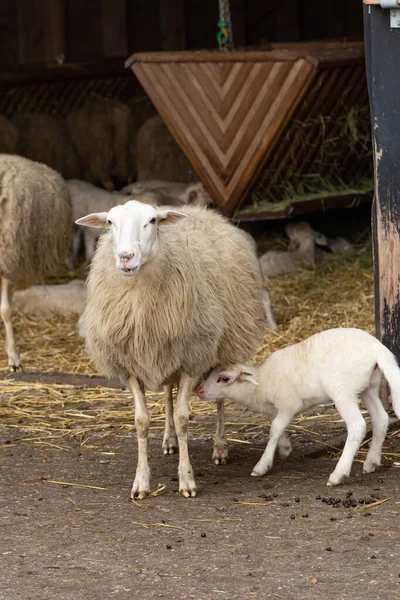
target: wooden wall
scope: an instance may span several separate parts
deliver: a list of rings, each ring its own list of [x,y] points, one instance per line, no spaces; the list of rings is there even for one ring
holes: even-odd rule
[[[101,60],[106,58],[125,57],[137,51],[197,49],[216,47],[216,25],[218,18],[218,0],[0,0],[0,67],[7,69],[23,65],[43,64],[56,61],[56,56],[64,55],[66,62]],[[350,37],[362,36],[362,0],[263,0],[230,0],[235,46],[267,44],[271,42]]]

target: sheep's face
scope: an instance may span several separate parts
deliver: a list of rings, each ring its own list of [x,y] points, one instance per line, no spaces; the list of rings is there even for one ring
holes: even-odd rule
[[[213,370],[207,377],[198,387],[196,392],[200,399],[205,400],[210,400],[224,397],[229,398],[234,388],[232,387],[244,382],[251,383],[255,385],[259,384],[250,367],[238,364],[224,369],[218,368]]]
[[[117,269],[125,276],[134,276],[144,264],[154,258],[157,252],[158,246],[157,234],[158,226],[169,224],[186,217],[186,215],[169,209],[156,209],[155,207],[132,200],[121,206],[115,206],[107,213],[95,213],[77,220],[77,224],[95,227],[109,227],[112,235],[113,251]]]

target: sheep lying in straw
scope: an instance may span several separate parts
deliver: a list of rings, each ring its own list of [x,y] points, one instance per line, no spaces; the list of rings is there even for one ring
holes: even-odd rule
[[[32,160],[43,163],[59,172],[65,178],[75,178],[80,176],[80,163],[65,123],[45,114],[30,113],[28,114],[18,114],[13,118],[13,122],[18,132],[18,139],[16,147],[16,153]]]
[[[73,224],[78,219],[92,212],[97,211],[106,212],[118,203],[126,202],[126,195],[119,193],[111,193],[92,184],[85,181],[71,179],[66,182],[70,191],[72,206],[72,214]],[[82,229],[75,226],[74,229],[72,247],[68,254],[66,261],[68,268],[72,269],[75,264],[83,238],[84,245],[85,263],[89,264],[94,253],[98,236],[96,231],[88,228]]]
[[[132,169],[128,161],[131,130],[131,116],[129,108],[125,105],[115,100],[97,97],[91,100],[67,118],[67,124],[74,144],[84,168],[83,179],[105,188],[110,192],[126,184],[132,177]]]
[[[135,155],[138,181],[146,180],[159,179],[168,181],[183,182],[189,183],[197,178],[189,162],[182,151],[177,144],[164,123],[160,117],[157,115],[146,120],[140,128],[137,134],[135,142]]]
[[[12,323],[12,295],[14,281],[27,280],[55,272],[63,259],[71,241],[72,228],[71,221],[71,202],[68,188],[61,176],[45,165],[15,155],[0,155],[0,207],[2,222],[0,231],[1,316],[5,325],[6,341],[6,349],[9,367],[14,371],[21,367],[20,360],[15,340]]]
[[[193,205],[206,207],[212,204],[212,199],[201,182],[193,183],[188,185],[183,183],[154,180],[134,183],[126,186],[122,188],[121,192],[132,197],[141,202],[155,206],[166,205],[172,206]]]
[[[13,306],[15,310],[28,314],[44,316],[78,314],[82,314],[84,309],[85,299],[85,283],[83,280],[75,279],[65,284],[51,285],[38,285],[30,287],[24,290],[16,291],[13,297]]]
[[[100,239],[91,267],[87,284],[87,300],[84,314],[87,349],[100,371],[109,377],[116,376],[127,382],[135,401],[135,420],[138,437],[138,465],[131,493],[132,497],[144,498],[150,491],[150,473],[147,456],[147,441],[149,418],[143,389],[157,390],[163,384],[171,383],[180,378],[174,420],[179,447],[179,488],[184,497],[196,496],[196,486],[187,446],[188,401],[191,390],[201,375],[217,364],[229,364],[240,357],[251,357],[263,337],[264,320],[263,305],[263,283],[257,259],[248,240],[220,215],[197,207],[183,207],[179,213],[167,207],[158,208],[130,200],[125,205],[112,208],[108,213],[97,213],[78,220],[79,225],[110,228]]]
[[[269,251],[262,255],[259,260],[262,271],[265,277],[276,275],[282,273],[288,273],[293,271],[300,267],[307,266],[315,266],[315,258],[316,254],[315,241],[315,232],[307,222],[300,222],[299,223],[286,225],[285,230],[290,240],[288,251]]]
[[[291,452],[291,444],[284,431],[295,415],[316,405],[333,401],[346,424],[348,435],[342,455],[335,469],[330,476],[327,485],[334,486],[340,484],[345,477],[349,476],[354,457],[366,432],[366,425],[358,406],[359,395],[370,415],[372,424],[372,440],[364,465],[364,473],[371,473],[380,465],[382,445],[386,436],[388,417],[380,401],[379,394],[382,372],[390,385],[394,411],[400,418],[400,371],[395,356],[375,338],[360,329],[339,328],[318,333],[302,342],[274,352],[258,366],[247,366],[236,364],[226,369],[216,368],[199,387],[196,392],[200,398],[208,400],[224,397],[245,405],[257,412],[267,414],[271,419],[270,437],[265,452],[254,468],[252,475],[261,477],[272,468],[274,455],[277,445],[281,455],[286,456]]]
[[[5,116],[0,115],[0,153],[5,153],[9,154],[14,153],[16,147],[17,141],[17,131],[14,125],[4,117]]]

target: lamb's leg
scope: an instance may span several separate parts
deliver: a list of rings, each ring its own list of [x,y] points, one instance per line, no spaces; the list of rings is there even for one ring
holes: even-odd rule
[[[332,398],[338,411],[345,422],[347,430],[347,439],[341,456],[334,471],[330,475],[327,486],[335,486],[340,484],[344,478],[349,476],[354,457],[366,433],[366,424],[359,409],[357,396],[349,394],[341,393],[340,395],[332,396]]]
[[[12,322],[12,306],[13,284],[11,281],[1,276],[1,294],[0,309],[1,315],[5,328],[5,347],[8,358],[8,364],[11,371],[14,372],[20,370],[21,366],[18,349],[16,344]]]
[[[367,456],[363,466],[363,473],[371,473],[375,471],[376,467],[381,464],[381,454],[382,448],[386,435],[389,421],[389,417],[383,407],[379,397],[378,391],[375,387],[371,387],[361,394],[361,398],[370,415],[372,427],[372,438]]]
[[[196,487],[193,470],[190,462],[188,450],[187,437],[187,433],[189,413],[189,397],[195,382],[188,374],[182,373],[180,377],[179,386],[174,416],[175,427],[178,439],[179,451],[179,465],[178,469],[180,493],[185,497],[196,497]]]
[[[163,441],[162,446],[163,452],[165,455],[172,454],[176,453],[178,446],[178,442],[175,430],[173,414],[173,399],[172,395],[173,385],[164,385],[165,407],[165,428]]]
[[[138,460],[135,478],[131,492],[131,498],[143,499],[150,493],[150,471],[148,463],[147,448],[147,443],[149,424],[150,420],[148,411],[146,405],[146,401],[144,393],[138,381],[135,377],[130,377],[128,381],[128,386],[134,398],[135,410],[135,424],[137,432],[138,448]]]
[[[283,457],[286,457],[290,455],[292,451],[292,447],[291,442],[285,431],[280,437],[278,441],[278,445],[279,455]]]
[[[268,326],[268,328],[272,331],[276,329],[277,325],[274,316],[271,303],[269,294],[267,289],[265,288],[264,288],[262,296],[262,300],[265,314]]]
[[[280,411],[273,420],[271,424],[269,440],[265,450],[260,460],[255,466],[251,475],[254,476],[262,476],[272,468],[274,455],[278,444],[284,433],[286,428],[290,423],[295,414]]]
[[[75,225],[76,228],[74,228],[72,246],[67,255],[66,261],[66,265],[68,269],[73,269],[77,260],[82,240],[83,235],[82,228],[78,229]]]
[[[214,446],[212,459],[215,464],[226,464],[228,456],[227,440],[226,437],[224,415],[224,398],[220,398],[216,400],[217,408],[217,413],[216,432],[214,438]]]

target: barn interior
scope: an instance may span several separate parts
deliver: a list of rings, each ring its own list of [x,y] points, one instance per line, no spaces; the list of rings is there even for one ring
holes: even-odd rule
[[[300,258],[292,271],[266,278],[278,329],[265,329],[264,340],[252,362],[266,358],[270,353],[331,327],[359,327],[374,334],[374,284],[370,219],[373,190],[373,170],[367,83],[365,73],[361,0],[133,0],[1,0],[0,5],[0,150],[46,163],[68,179],[79,179],[112,193],[132,183],[154,178],[187,185],[200,181],[217,209],[255,237],[260,257],[270,251],[298,253],[300,243],[290,244],[285,226],[305,220],[310,225],[314,241],[311,254]],[[195,508],[181,510],[174,467],[156,461],[165,419],[162,393],[147,393],[151,417],[151,459],[157,485],[147,503],[123,503],[129,493],[134,431],[134,409],[130,394],[116,381],[107,381],[93,368],[78,328],[79,311],[73,306],[43,314],[39,305],[32,309],[16,308],[13,319],[24,370],[10,375],[3,343],[0,349],[1,373],[0,446],[8,497],[2,499],[7,517],[4,586],[7,600],[21,598],[14,579],[24,574],[23,588],[32,600],[75,598],[130,598],[138,580],[149,597],[175,597],[186,586],[190,598],[250,597],[321,598],[358,597],[352,582],[368,597],[367,579],[382,582],[381,589],[393,590],[398,583],[393,572],[368,561],[371,577],[360,574],[359,563],[395,551],[397,528],[395,463],[400,459],[398,422],[391,418],[389,434],[383,447],[383,468],[365,482],[360,473],[370,436],[370,420],[364,409],[369,435],[357,454],[351,486],[334,492],[343,501],[356,494],[362,503],[355,509],[341,504],[333,511],[318,482],[337,460],[347,432],[343,421],[332,405],[297,418],[288,429],[299,448],[287,464],[280,462],[272,479],[248,483],[250,467],[263,449],[269,420],[228,405],[227,435],[236,464],[232,481],[229,462],[218,477],[209,459],[216,410],[215,404],[192,397],[191,444],[196,450],[204,496],[197,502],[199,522],[193,525]],[[134,74],[136,66],[156,65],[161,55],[199,51],[228,54],[218,48],[217,32],[222,9],[230,6],[234,53],[262,53],[274,61],[306,61],[312,73],[308,87],[286,96],[293,100],[263,151],[240,178],[241,188],[231,192],[222,167],[210,174],[168,114],[159,90]],[[86,279],[88,269],[82,244],[77,262],[69,269],[65,264],[39,284],[45,287]],[[162,143],[139,158],[136,140],[143,124],[161,114]],[[320,566],[321,547],[333,560],[334,582]],[[343,552],[330,552],[338,536],[344,531]],[[20,524],[22,513],[33,548],[27,547]],[[244,567],[252,553],[257,554],[257,568]],[[262,570],[270,570],[272,584],[264,583]],[[211,559],[217,578],[209,587]],[[52,526],[52,543],[41,534]],[[249,531],[262,531],[262,540],[249,536]],[[254,511],[244,523],[241,509]],[[103,153],[118,138],[114,153]],[[184,583],[174,573],[179,562]],[[271,531],[259,526],[265,518]],[[210,493],[225,487],[218,498]],[[358,539],[367,539],[361,552]],[[260,558],[261,543],[267,552]]]

